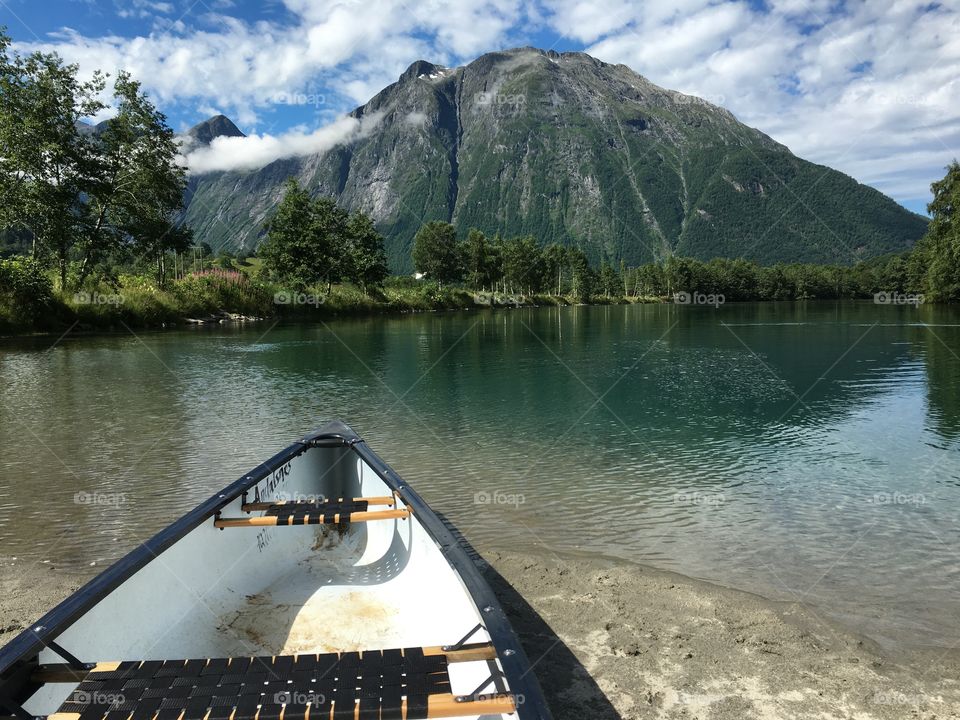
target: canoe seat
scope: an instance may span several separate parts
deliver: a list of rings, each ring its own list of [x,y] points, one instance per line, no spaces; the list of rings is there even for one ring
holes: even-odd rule
[[[297,525],[336,524],[342,522],[363,522],[390,519],[403,519],[409,517],[410,509],[400,508],[381,510],[369,510],[370,505],[395,505],[396,501],[393,496],[373,498],[354,498],[325,500],[318,502],[259,502],[243,504],[242,509],[247,512],[259,510],[265,511],[262,516],[236,518],[215,518],[215,526],[220,528],[235,527],[291,526]]]
[[[493,660],[496,652],[489,643],[478,643],[447,651],[440,647],[391,649],[340,653],[210,659],[129,661],[98,664],[88,671],[71,670],[68,666],[41,667],[35,677],[50,682],[81,681],[50,720],[357,720],[364,717],[379,720],[418,720],[515,712],[514,698],[508,694],[456,696],[451,691],[448,663]]]
[[[371,505],[385,505],[392,506],[396,504],[396,496],[380,496],[374,497],[340,498],[336,499],[330,498],[318,498],[312,501],[306,501],[302,500],[292,501],[280,499],[270,500],[258,500],[248,503],[243,503],[242,510],[248,512],[259,510],[269,510],[279,507],[290,507],[311,508],[315,510],[319,508],[335,507],[344,504],[362,505],[364,510]]]

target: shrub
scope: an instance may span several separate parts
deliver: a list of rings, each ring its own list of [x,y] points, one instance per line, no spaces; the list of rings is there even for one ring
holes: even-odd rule
[[[257,282],[250,281],[244,273],[230,270],[213,269],[193,274],[174,284],[171,292],[181,313],[191,316],[207,315],[225,309],[250,315],[265,315],[273,313],[273,295],[269,288]]]
[[[14,325],[30,325],[39,320],[47,319],[55,302],[54,297],[52,280],[41,264],[32,258],[26,257],[16,257],[8,260],[0,260],[0,310]]]

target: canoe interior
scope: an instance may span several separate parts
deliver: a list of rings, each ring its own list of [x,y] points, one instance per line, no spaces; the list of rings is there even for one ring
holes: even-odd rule
[[[57,638],[57,643],[84,662],[240,657],[451,645],[484,620],[458,575],[414,513],[409,519],[397,518],[337,526],[247,527],[217,529],[210,518],[181,538],[110,593]],[[258,482],[246,495],[246,501],[390,496],[393,492],[358,454],[345,447],[310,447]],[[491,661],[451,664],[450,677],[454,693],[470,693],[491,675]],[[32,715],[53,714],[75,684],[46,683],[23,706]],[[221,511],[221,517],[248,517],[262,514],[242,512],[243,496],[234,497]],[[49,649],[40,653],[39,663],[63,663],[63,659]],[[490,640],[482,628],[470,642]],[[485,719],[511,716],[483,715]]]

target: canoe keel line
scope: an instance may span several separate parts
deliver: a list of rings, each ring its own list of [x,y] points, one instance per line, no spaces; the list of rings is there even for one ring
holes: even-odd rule
[[[430,507],[346,425],[335,421],[295,443],[196,508],[109,568],[0,650],[0,707],[17,720],[418,720],[453,717],[551,720],[529,663],[499,603],[460,543]]]

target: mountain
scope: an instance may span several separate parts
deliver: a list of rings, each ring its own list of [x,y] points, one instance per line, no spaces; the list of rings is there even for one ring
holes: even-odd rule
[[[220,136],[235,137],[246,137],[230,119],[220,113],[196,125],[189,130],[187,134],[193,141],[196,144],[208,145],[213,139]]]
[[[607,64],[582,53],[560,53],[525,48],[484,55],[464,67],[446,68],[420,60],[351,116],[376,121],[374,131],[320,155],[281,159],[255,171],[203,174],[191,178],[185,217],[200,238],[215,248],[253,249],[288,177],[295,177],[313,193],[336,197],[343,206],[371,214],[387,238],[388,254],[394,271],[409,271],[412,239],[420,224],[431,219],[450,220],[463,232],[474,225],[488,233],[533,234],[543,243],[556,241],[581,246],[592,259],[635,264],[678,254],[700,258],[743,257],[761,262],[798,261],[844,263],[909,248],[925,231],[926,221],[880,193],[835,170],[800,159],[766,135],[739,122],[730,112],[700,99],[658,87],[625,66]]]
[[[79,134],[85,136],[100,136],[105,131],[108,126],[108,121],[103,121],[95,125],[81,120],[75,121],[75,126]]]

